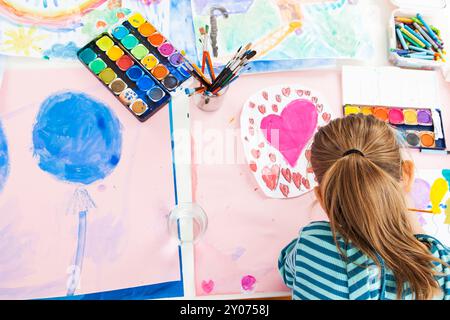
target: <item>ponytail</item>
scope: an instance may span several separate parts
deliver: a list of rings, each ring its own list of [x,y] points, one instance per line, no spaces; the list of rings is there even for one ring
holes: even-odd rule
[[[382,258],[386,266],[393,271],[397,285],[397,297],[402,298],[404,284],[408,283],[415,299],[430,299],[440,287],[435,279],[434,261],[440,261],[431,254],[426,246],[416,239],[407,217],[407,205],[400,181],[401,173],[401,156],[394,132],[384,123],[372,117],[352,116],[346,118],[334,120],[327,126],[320,129],[315,138],[312,149],[312,165],[318,179],[324,208],[329,217],[331,227],[339,251],[343,254],[336,237],[336,233],[351,242],[380,266],[377,256]],[[345,153],[353,148],[357,151]]]

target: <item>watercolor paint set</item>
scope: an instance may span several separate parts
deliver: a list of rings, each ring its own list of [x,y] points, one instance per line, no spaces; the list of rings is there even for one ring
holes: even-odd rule
[[[421,108],[419,109],[411,108],[389,107],[379,106],[353,105],[348,104],[344,106],[344,115],[357,114],[371,115],[389,124],[398,129],[401,133],[407,146],[411,148],[437,150],[446,150],[446,146],[441,113],[440,109]]]
[[[127,17],[108,32],[100,35],[78,51],[78,58],[119,100],[136,118],[143,122],[148,119],[171,100],[171,93],[181,86],[183,82],[190,78],[183,55],[178,51],[139,13],[134,13]]]

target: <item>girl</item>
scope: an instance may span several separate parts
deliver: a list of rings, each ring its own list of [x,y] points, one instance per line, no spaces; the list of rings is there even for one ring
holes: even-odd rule
[[[450,251],[436,239],[423,233],[414,213],[409,213],[405,195],[410,189],[414,180],[414,166],[412,161],[402,160],[400,149],[394,130],[385,123],[371,116],[353,115],[332,122],[318,131],[314,138],[312,148],[311,163],[319,185],[315,190],[316,197],[329,218],[329,222],[313,222],[301,230],[299,237],[291,242],[281,253],[279,260],[279,270],[286,285],[292,289],[293,299],[450,299]]]

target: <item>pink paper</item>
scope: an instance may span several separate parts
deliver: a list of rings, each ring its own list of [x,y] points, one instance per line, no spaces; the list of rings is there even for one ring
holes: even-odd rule
[[[84,294],[180,280],[180,268],[177,244],[168,235],[166,216],[174,205],[174,192],[168,106],[144,123],[140,123],[88,71],[81,67],[66,69],[7,70],[0,93],[0,116],[9,144],[10,164],[10,175],[0,196],[0,235],[3,240],[0,246],[0,299],[10,298],[14,299],[65,296],[67,291],[67,283],[77,243],[78,217],[68,210],[77,185],[58,180],[48,173],[41,170],[32,154],[32,128],[41,104],[48,96],[62,90],[74,90],[83,92],[107,104],[122,124],[122,150],[120,162],[111,174],[104,179],[84,186],[96,206],[87,213],[87,232],[84,259],[79,286],[74,294]]]

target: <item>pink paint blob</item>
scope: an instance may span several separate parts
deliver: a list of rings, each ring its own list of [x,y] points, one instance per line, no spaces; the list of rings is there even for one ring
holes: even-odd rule
[[[317,128],[318,120],[318,113],[314,104],[308,100],[302,99],[298,99],[292,101],[285,107],[280,116],[274,114],[266,116],[261,122],[260,126],[266,139],[271,145],[279,150],[291,167],[295,166],[300,155],[312,137]]]
[[[241,283],[242,289],[245,291],[253,291],[256,283],[256,278],[250,275],[249,275],[242,277]]]
[[[202,289],[206,294],[210,294],[213,291],[215,284],[213,280],[205,281],[204,279],[201,284],[202,288]]]
[[[404,115],[402,110],[398,109],[390,109],[389,112],[389,122],[392,124],[403,124],[404,122]]]
[[[158,48],[158,50],[161,54],[162,55],[166,57],[170,56],[175,50],[173,46],[169,43],[167,42],[163,44]]]

